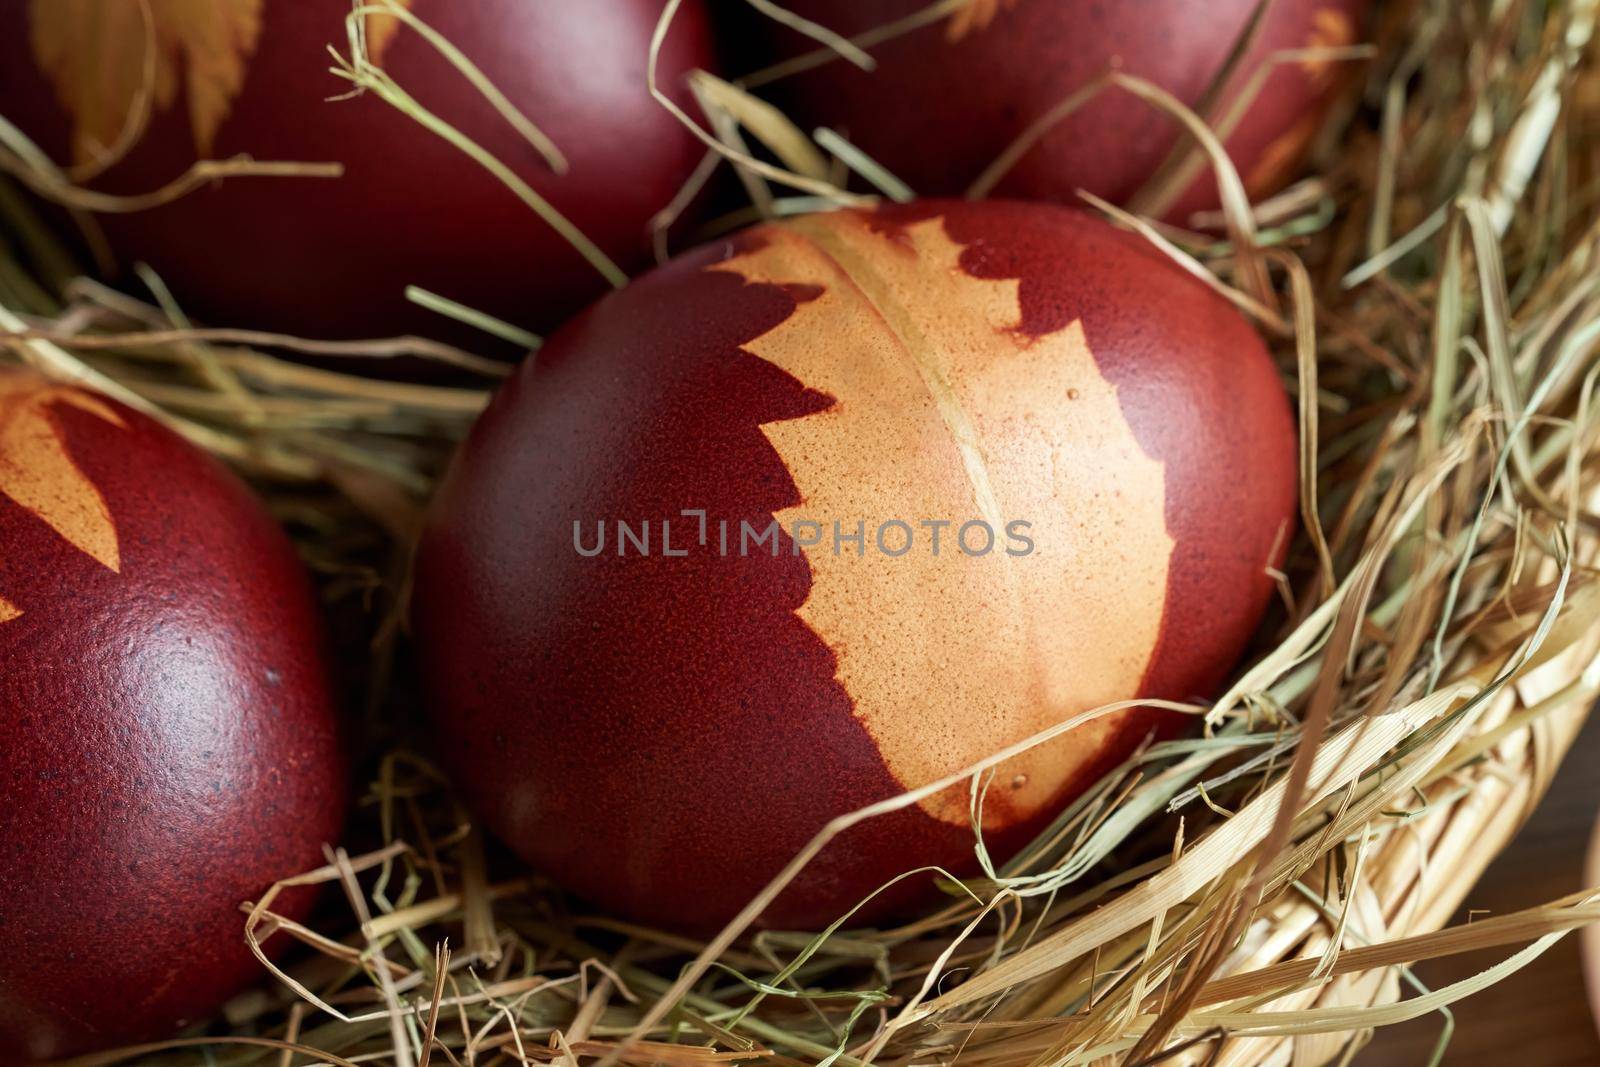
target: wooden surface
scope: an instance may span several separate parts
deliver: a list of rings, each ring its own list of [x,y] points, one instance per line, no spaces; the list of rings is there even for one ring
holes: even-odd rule
[[[1540,958],[1504,982],[1455,1006],[1455,1032],[1442,1061],[1445,1067],[1565,1067],[1600,1064],[1600,1037],[1589,1009],[1580,963],[1579,938],[1575,933],[1559,941]],[[1469,907],[1474,917],[1509,912],[1549,901],[1583,888],[1583,866],[1588,839],[1600,809],[1600,715],[1598,711],[1585,726],[1541,806],[1472,892],[1456,921],[1465,921]],[[1381,1030],[1355,1061],[1356,1067],[1425,1067],[1445,1025],[1440,1014]],[[1459,981],[1506,957],[1513,949],[1478,955],[1451,958],[1418,965],[1417,975],[1433,989]]]

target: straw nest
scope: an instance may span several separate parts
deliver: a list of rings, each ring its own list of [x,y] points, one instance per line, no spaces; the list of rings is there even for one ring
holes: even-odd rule
[[[536,877],[492,881],[482,837],[417,747],[396,671],[408,545],[433,479],[501,368],[410,337],[347,346],[193,327],[154,277],[145,301],[96,284],[64,258],[11,180],[0,186],[0,352],[148,409],[255,478],[320,575],[333,612],[360,622],[371,772],[350,846],[298,880],[336,887],[314,930],[275,916],[276,887],[240,911],[248,939],[296,938],[305,948],[196,1036],[91,1061],[472,1064],[590,1061],[680,1067],[727,1062],[866,1064],[1312,1064],[1349,1060],[1373,1028],[1434,1012],[1510,974],[1600,910],[1587,895],[1441,930],[1477,876],[1538,800],[1599,688],[1600,423],[1594,412],[1600,338],[1600,74],[1587,64],[1597,0],[1416,0],[1385,6],[1378,47],[1330,57],[1360,68],[1360,84],[1325,135],[1314,175],[1264,205],[1246,206],[1233,178],[1218,238],[1173,230],[1095,203],[1226,293],[1271,337],[1300,404],[1304,525],[1282,583],[1286,622],[1203,716],[1203,734],[1149,747],[1067,810],[1024,856],[972,883],[943,909],[897,929],[783,933],[732,927],[703,944],[589,914]],[[899,197],[907,191],[835,137],[814,142],[732,82],[696,78],[707,165],[737,165],[754,206],[719,225],[858,198],[843,182]],[[446,387],[383,382],[293,362],[304,351],[357,361],[408,353],[447,361],[480,383]],[[1429,991],[1406,968],[1418,959],[1499,947],[1504,961],[1464,983]],[[79,205],[72,187],[4,131],[0,165],[38,193]],[[1207,125],[1143,82],[1111,74],[1095,91],[1132,92],[1190,125],[1197,150],[1230,175]],[[416,105],[368,64],[353,33],[344,76],[404,110]],[[515,338],[517,332],[447,305],[442,310]],[[966,773],[977,795],[987,763]]]

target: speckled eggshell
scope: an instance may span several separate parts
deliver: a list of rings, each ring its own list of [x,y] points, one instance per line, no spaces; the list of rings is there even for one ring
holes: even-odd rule
[[[245,946],[240,902],[255,899],[276,880],[318,865],[323,843],[337,841],[346,807],[346,778],[321,643],[321,626],[307,577],[286,538],[235,477],[164,427],[110,399],[13,369],[0,371],[0,824],[0,1059],[42,1059],[164,1035],[212,1013],[224,999],[264,973]],[[288,896],[274,907],[302,916],[309,898]]]
[[[1251,195],[1266,196],[1294,178],[1344,72],[1360,69],[1319,57],[1274,64],[1273,57],[1287,50],[1341,46],[1362,40],[1369,0],[1273,0],[1253,38],[1248,31],[1260,0],[976,0],[954,15],[870,47],[878,67],[869,73],[839,59],[763,88],[806,130],[822,124],[840,131],[923,196],[959,195],[1033,123],[1112,68],[1156,83],[1190,106],[1198,107],[1242,41],[1249,44],[1219,98],[1222,117],[1264,68],[1269,77],[1226,143]],[[1110,89],[1061,121],[1020,159],[995,191],[996,195],[1077,203],[1078,188],[1123,203],[1143,186],[1177,146],[1193,143],[1172,118],[1125,93]],[[925,0],[793,0],[789,9],[850,37],[926,9]],[[752,47],[741,53],[747,67],[816,50],[816,43],[767,20],[761,24],[773,50],[762,56]],[[1208,163],[1169,211],[1180,220],[1220,202]]]
[[[402,290],[413,283],[536,330],[550,329],[604,291],[607,283],[570,245],[482,165],[375,96],[334,101],[351,86],[330,73],[329,44],[346,53],[349,0],[261,0],[258,20],[240,17],[226,33],[219,13],[252,11],[252,4],[207,5],[212,21],[174,5],[154,5],[165,29],[187,26],[203,44],[195,54],[164,37],[165,70],[175,79],[169,98],[157,97],[148,128],[124,161],[91,185],[116,193],[148,192],[176,178],[199,157],[341,163],[343,178],[233,178],[159,209],[97,217],[124,267],[141,260],[153,265],[190,313],[219,325],[260,327],[315,336],[368,337],[444,330],[449,321],[407,303]],[[660,0],[408,0],[408,9],[460,49],[567,157],[571,170],[560,176],[423,37],[408,28],[384,34],[375,56],[401,87],[508,166],[627,271],[649,260],[649,221],[678,192],[705,150],[646,90],[646,65]],[[140,32],[131,1],[82,6],[64,45],[40,43],[40,20],[51,0],[0,0],[0,96],[5,114],[59,162],[73,161],[73,111],[64,104],[62,51],[79,59],[77,78],[113,79],[104,36],[113,13],[124,36]],[[658,83],[683,100],[686,71],[712,65],[709,19],[702,0],[687,0],[662,48]],[[227,55],[245,56],[235,99],[199,109],[223,109],[211,145],[202,145],[193,113],[196,88],[227,84]]]
[[[768,224],[684,256],[596,303],[511,378],[473,431],[441,488],[419,555],[413,615],[441,752],[485,822],[534,866],[606,910],[684,930],[712,930],[742,907],[830,818],[944,776],[1082,711],[1124,698],[1204,696],[1226,676],[1258,622],[1295,520],[1296,436],[1283,386],[1257,334],[1230,306],[1143,243],[1083,214],[1049,204],[934,202]],[[829,846],[763,917],[767,925],[813,927],[832,921],[888,879],[925,864],[970,872],[975,860],[965,787],[860,826]],[[1000,767],[984,809],[985,841],[1003,859],[1151,732],[1174,727],[1171,715],[1138,708],[1093,721]],[[592,558],[575,550],[574,523],[592,551],[597,521],[651,522],[652,553],[613,538]],[[956,550],[960,524],[989,517],[998,547],[978,556]],[[876,919],[927,891],[926,876],[879,898],[855,920]],[[761,531],[778,519],[777,552],[737,546],[742,521]],[[1004,537],[999,528],[1029,521],[1032,552]],[[903,532],[876,533],[892,519],[909,523],[919,540],[902,555]],[[938,555],[923,520],[950,520]],[[865,523],[866,551],[832,538]],[[720,521],[735,531],[724,555]]]

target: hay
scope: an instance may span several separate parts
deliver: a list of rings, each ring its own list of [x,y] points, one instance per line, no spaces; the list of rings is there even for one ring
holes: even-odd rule
[[[1449,930],[1440,927],[1541,795],[1600,688],[1600,426],[1594,416],[1600,335],[1599,74],[1588,63],[1596,0],[1389,3],[1362,99],[1327,136],[1314,176],[1252,210],[1204,120],[1138,80],[1115,74],[1095,90],[1128,92],[1180,116],[1224,178],[1223,240],[1095,205],[1225,293],[1271,337],[1300,402],[1304,526],[1282,581],[1288,621],[1203,716],[1202,735],[1150,746],[1066,810],[1032,848],[959,888],[946,907],[895,929],[753,934],[742,920],[707,944],[585,913],[536,876],[496,885],[485,874],[482,838],[438,771],[402,745],[379,758],[351,839],[373,844],[296,880],[341,886],[347,901],[312,930],[273,914],[274,889],[241,913],[252,942],[290,937],[308,946],[270,983],[236,1000],[208,1035],[83,1060],[195,1063],[299,1063],[797,1064],[1313,1064],[1347,1059],[1373,1028],[1437,1011],[1447,1040],[1449,1005],[1518,969],[1572,929],[1600,918],[1600,891]],[[64,380],[87,382],[154,413],[256,478],[338,600],[364,599],[375,650],[369,701],[378,721],[397,714],[389,683],[407,546],[432,481],[488,392],[403,386],[298,366],[285,351],[341,352],[312,341],[192,329],[158,290],[147,304],[78,279],[19,198],[0,189],[0,324],[10,354]],[[670,105],[708,146],[707,162],[662,221],[670,221],[722,159],[739,167],[756,206],[712,227],[862,199],[842,186],[853,174],[898,200],[912,190],[830,130],[810,138],[749,92],[785,75],[960,10],[946,0],[850,45],[807,23],[822,51],[737,82],[698,80],[704,126]],[[1491,947],[1508,952],[1501,964],[1445,990],[1423,989],[1407,963]],[[346,359],[410,353],[485,368],[412,338],[342,352]],[[405,108],[404,91],[372,74],[354,37],[340,71]],[[1194,162],[1178,158],[1139,203],[1157,205]],[[0,165],[18,174],[28,158],[3,136]],[[991,761],[966,771],[976,805]],[[48,196],[67,179],[51,171],[29,183]],[[430,305],[508,336],[467,308]],[[413,114],[435,134],[453,139],[436,117]]]

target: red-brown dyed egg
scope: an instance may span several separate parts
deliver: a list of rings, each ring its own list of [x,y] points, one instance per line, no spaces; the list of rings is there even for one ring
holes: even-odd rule
[[[1259,69],[1269,68],[1269,78],[1226,143],[1251,195],[1269,195],[1292,178],[1322,119],[1330,93],[1351,67],[1314,54],[1297,61],[1272,63],[1279,52],[1350,45],[1361,39],[1368,0],[1273,0],[1253,37],[1249,31],[1260,0],[1140,0],[975,0],[949,17],[869,47],[877,65],[871,74],[839,59],[765,89],[806,129],[825,124],[839,130],[922,195],[961,195],[1031,124],[1112,68],[1154,82],[1192,107],[1202,104],[1241,43],[1247,48],[1219,97],[1218,119],[1244,94]],[[1134,195],[1177,147],[1193,144],[1174,120],[1141,101],[1113,89],[1067,117],[1020,159],[995,191],[998,195],[1076,203],[1079,187],[1119,203]],[[892,23],[927,7],[925,0],[796,0],[787,7],[849,37]],[[1169,210],[1177,219],[1219,203],[1210,165],[1204,162],[1192,186]],[[816,43],[766,21],[780,57],[814,51]]]
[[[292,547],[240,482],[206,456],[147,417],[102,396],[0,367],[0,769],[0,1058],[29,1060],[159,1036],[210,1014],[227,997],[263,973],[243,942],[240,902],[256,899],[273,881],[320,864],[322,843],[337,840],[346,805],[345,776],[313,595]],[[307,898],[278,900],[286,914],[303,915]]]
[[[486,823],[532,864],[598,905],[648,922],[705,931],[738,911],[830,818],[949,774],[1080,711],[1128,697],[1205,695],[1230,671],[1267,602],[1295,512],[1295,432],[1283,388],[1258,336],[1230,306],[1139,240],[1057,205],[950,201],[814,216],[760,227],[686,255],[602,300],[570,323],[509,381],[470,436],[442,487],[419,555],[413,616],[441,750]],[[769,925],[813,927],[833,920],[883,882],[917,866],[974,867],[965,787],[861,826],[829,847],[763,918]],[[986,843],[1003,857],[1168,717],[1142,709],[1095,722],[1002,767],[985,805]],[[906,902],[902,892],[860,918]]]
[[[99,217],[120,260],[150,262],[190,312],[221,324],[263,327],[316,336],[388,336],[410,330],[438,330],[445,320],[407,304],[402,289],[413,283],[538,330],[555,325],[607,288],[602,277],[495,177],[458,149],[375,97],[330,101],[351,86],[330,74],[329,44],[346,53],[349,0],[220,0],[202,5],[152,3],[159,43],[151,121],[125,160],[91,185],[118,193],[147,192],[176,178],[197,159],[247,153],[259,160],[342,163],[343,178],[235,178],[154,210]],[[405,6],[462,51],[565,154],[571,169],[562,176],[420,35],[382,15],[368,17],[372,54],[405,90],[506,164],[629,271],[647,261],[650,218],[677,193],[704,150],[647,92],[646,65],[660,0],[406,0]],[[67,4],[51,0],[0,0],[0,110],[61,163],[96,159],[96,146],[115,142],[143,80],[145,31],[138,2]],[[708,19],[701,0],[686,2],[660,53],[659,83],[681,97],[685,71],[712,63]]]

